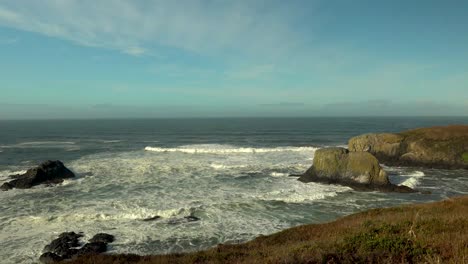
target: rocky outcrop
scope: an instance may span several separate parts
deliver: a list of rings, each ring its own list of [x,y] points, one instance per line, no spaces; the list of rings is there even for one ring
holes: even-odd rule
[[[80,243],[79,239],[84,235],[80,233],[70,232],[65,232],[60,234],[58,238],[54,239],[51,243],[44,248],[44,253],[40,256],[39,261],[42,263],[57,263],[61,261],[75,258],[79,256],[91,254],[93,255],[103,253],[107,251],[107,244],[114,241],[114,236],[105,233],[101,233],[97,234],[79,249]]]
[[[44,162],[37,167],[30,169],[24,174],[20,175],[16,175],[10,176],[13,180],[9,182],[3,184],[0,189],[5,190],[9,190],[13,188],[26,189],[41,184],[54,184],[61,183],[65,179],[75,177],[74,173],[64,166],[64,164],[60,161],[53,161],[49,160],[49,161]]]
[[[371,153],[377,157],[379,161],[388,165],[407,166],[420,166],[432,168],[459,169],[468,169],[468,125],[454,125],[450,126],[425,128],[416,129],[394,134],[389,133],[373,134],[365,134],[351,138],[348,143],[349,150],[355,152],[365,151]]]
[[[346,149],[337,147],[335,148],[325,148],[317,150],[315,154],[312,167],[307,170],[305,174],[298,179],[303,182],[320,182],[332,184],[338,184],[348,186],[358,190],[376,190],[385,191],[408,192],[414,192],[411,188],[404,186],[398,186],[391,184],[386,173],[381,167],[377,158],[367,152],[350,152]]]

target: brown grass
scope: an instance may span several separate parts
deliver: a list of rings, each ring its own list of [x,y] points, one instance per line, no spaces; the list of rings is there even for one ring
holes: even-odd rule
[[[126,255],[111,255],[85,256],[70,262],[74,264],[93,263],[232,263],[468,263],[468,196],[449,199],[441,202],[381,209],[375,209],[345,217],[333,222],[322,224],[314,224],[294,227],[272,235],[259,237],[247,243],[236,245],[219,245],[211,249],[192,253],[148,256]]]
[[[406,136],[411,137],[417,137],[434,140],[452,140],[455,138],[468,138],[468,125],[451,125],[447,126],[438,126],[426,128],[421,128],[405,131],[399,134]]]

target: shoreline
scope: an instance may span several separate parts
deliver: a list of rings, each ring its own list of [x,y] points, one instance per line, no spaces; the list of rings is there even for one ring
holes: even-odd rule
[[[81,264],[90,263],[247,263],[342,263],[365,262],[403,263],[407,262],[452,263],[462,263],[468,259],[468,195],[451,198],[437,202],[373,209],[349,215],[328,223],[303,225],[287,229],[274,234],[258,237],[251,241],[242,244],[228,245],[221,244],[213,248],[195,252],[163,255],[156,255],[140,256],[132,254],[98,255],[83,256],[65,263]]]

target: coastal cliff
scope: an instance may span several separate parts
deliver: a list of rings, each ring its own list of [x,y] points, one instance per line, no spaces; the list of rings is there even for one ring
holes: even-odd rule
[[[387,165],[404,166],[419,166],[431,168],[456,169],[468,169],[468,125],[452,125],[450,126],[444,126],[415,129],[393,134],[392,133],[366,134],[351,138],[348,143],[348,147],[350,151],[358,152],[363,151],[371,153],[382,163]]]

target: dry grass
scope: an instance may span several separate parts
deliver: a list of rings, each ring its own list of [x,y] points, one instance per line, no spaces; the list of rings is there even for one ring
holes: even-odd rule
[[[452,140],[455,138],[468,138],[468,125],[450,125],[448,126],[440,126],[425,128],[421,128],[410,130],[400,133],[405,136],[422,138],[434,140]]]
[[[158,255],[154,256],[118,255],[85,256],[70,262],[74,264],[85,263],[225,263],[464,263],[468,262],[468,196],[449,199],[441,202],[381,209],[376,209],[348,216],[330,223],[306,225],[288,229],[272,235],[259,237],[247,243],[236,245],[219,245],[214,248],[203,251],[185,254]]]

